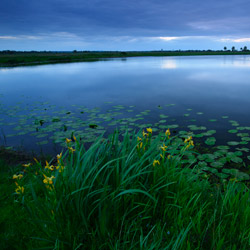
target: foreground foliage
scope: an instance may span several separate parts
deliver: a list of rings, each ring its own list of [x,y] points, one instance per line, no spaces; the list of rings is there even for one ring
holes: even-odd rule
[[[107,139],[99,138],[87,151],[75,136],[74,140],[66,139],[66,143],[68,150],[49,163],[42,164],[36,160],[34,165],[27,163],[17,172],[12,177],[15,205],[23,217],[21,223],[30,229],[29,239],[26,243],[26,248],[61,249],[217,249],[250,249],[250,220],[249,191],[248,187],[234,179],[228,181],[219,179],[214,184],[205,172],[200,171],[197,159],[195,164],[183,163],[183,159],[191,154],[196,157],[196,152],[189,151],[195,146],[192,137],[187,135],[186,138],[170,137],[170,131],[160,134],[156,139],[152,139],[152,129],[148,128],[140,134],[126,133],[122,140],[116,132]],[[23,237],[27,238],[27,231]]]

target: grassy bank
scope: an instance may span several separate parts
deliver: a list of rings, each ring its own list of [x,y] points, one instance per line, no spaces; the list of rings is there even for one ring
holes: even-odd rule
[[[140,56],[187,56],[210,55],[245,55],[250,54],[250,51],[207,51],[156,51],[134,52],[63,52],[65,53],[59,52],[0,52],[0,67],[8,67],[24,65],[34,65],[45,64],[58,63],[77,62],[92,61],[103,60],[109,58],[139,57]]]
[[[200,171],[197,163],[190,169],[190,163],[184,165],[181,160],[196,154],[194,150],[195,143],[189,135],[183,140],[170,134],[168,130],[153,140],[151,128],[137,134],[126,133],[122,140],[116,132],[107,139],[101,137],[86,151],[77,138],[65,142],[67,149],[65,153],[58,155],[48,163],[36,161],[27,163],[7,171],[5,165],[5,175],[1,175],[2,209],[3,218],[1,224],[5,232],[1,237],[2,249],[73,249],[197,249],[250,249],[250,221],[249,190],[246,184],[239,182],[235,179],[225,180],[215,179],[204,171]],[[12,211],[14,216],[9,216]]]

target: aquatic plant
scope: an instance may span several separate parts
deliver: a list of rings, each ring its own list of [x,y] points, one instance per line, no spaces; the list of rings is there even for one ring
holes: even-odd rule
[[[24,167],[23,173],[16,173],[13,177],[20,187],[24,187],[23,192],[16,192],[16,201],[28,210],[29,215],[23,222],[33,229],[30,241],[35,241],[38,247],[62,249],[232,249],[248,249],[250,245],[250,221],[249,190],[247,185],[234,178],[229,180],[216,179],[216,183],[200,166],[205,164],[205,159],[210,159],[213,163],[217,161],[209,154],[198,155],[194,150],[195,143],[191,135],[185,134],[180,137],[171,135],[169,129],[154,138],[153,128],[147,128],[137,134],[133,132],[126,132],[123,137],[116,131],[106,139],[101,136],[87,150],[77,137],[65,140],[66,152],[59,154],[50,162],[41,163],[36,160],[34,164]]]

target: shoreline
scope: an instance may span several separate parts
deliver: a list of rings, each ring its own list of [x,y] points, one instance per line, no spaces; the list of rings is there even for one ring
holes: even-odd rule
[[[140,57],[155,56],[153,57],[162,56],[160,57],[167,56],[165,57],[174,56],[189,56],[230,55],[250,55],[250,50],[246,51],[157,51],[135,52],[9,52],[0,52],[0,67],[7,67],[30,66],[50,64],[64,63],[77,62],[93,62],[103,60],[107,60],[117,58]]]

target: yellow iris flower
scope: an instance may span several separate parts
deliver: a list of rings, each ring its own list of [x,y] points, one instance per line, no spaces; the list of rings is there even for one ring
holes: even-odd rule
[[[146,128],[147,132],[152,134],[152,128]]]
[[[143,137],[148,136],[148,134],[144,132],[144,129],[143,131]]]
[[[192,136],[189,136],[188,138],[184,140],[184,143],[186,143],[192,140]]]
[[[54,166],[52,164],[51,167],[47,161],[46,160],[46,164],[45,169],[48,169],[52,171],[54,170]]]
[[[24,187],[18,186],[15,190],[15,191],[17,194],[24,193]]]
[[[70,153],[72,153],[76,150],[72,148],[74,147],[68,147],[68,151],[69,149]]]
[[[67,144],[71,142],[73,140],[66,138],[66,142]]]
[[[27,163],[29,164],[23,164],[22,166],[26,167],[30,167],[31,165],[31,163]]]
[[[169,129],[167,129],[165,133],[165,134],[168,138],[170,135],[171,134]]]
[[[62,157],[62,152],[59,154],[57,154],[57,160],[60,160]]]
[[[43,181],[44,184],[53,184],[53,179],[56,177],[54,176],[48,177],[45,175],[43,175],[45,179]]]
[[[13,176],[13,179],[20,179],[24,176],[22,174],[16,175],[15,173]]]
[[[154,160],[153,163],[154,168],[157,164],[160,165],[160,164],[159,160]]]

